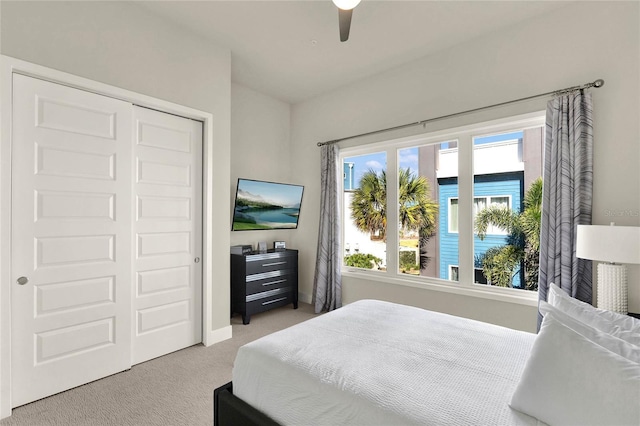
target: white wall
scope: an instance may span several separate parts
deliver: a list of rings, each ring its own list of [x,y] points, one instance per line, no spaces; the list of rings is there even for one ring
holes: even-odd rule
[[[216,273],[213,327],[228,325],[228,246],[235,244],[255,244],[259,241],[285,240],[289,247],[300,249],[300,299],[311,298],[317,239],[319,199],[319,142],[527,96],[602,78],[606,81],[604,88],[593,91],[595,107],[595,173],[594,223],[608,223],[610,212],[633,212],[614,219],[621,225],[639,225],[640,194],[639,107],[639,65],[638,2],[579,2],[507,30],[464,44],[292,107],[239,85],[230,84],[230,52],[190,34],[132,4],[123,2],[1,2],[0,53],[209,112],[214,115],[215,175],[214,192],[218,198],[215,221],[215,252],[210,260]],[[237,177],[273,180],[306,185],[298,231],[230,232],[231,204]],[[347,303],[365,297],[377,297],[454,313],[531,330],[535,325],[534,308],[420,289],[345,279],[344,298]],[[466,118],[437,124],[440,128],[544,109],[544,99],[485,112]],[[640,312],[640,285],[630,289],[630,310]],[[630,268],[632,282],[640,282],[640,267]],[[418,132],[412,130],[387,136],[391,137]]]
[[[214,272],[212,330],[229,327],[229,268],[230,108],[231,85],[230,78],[230,51],[192,35],[132,3],[126,2],[19,2],[1,1],[0,6],[2,11],[0,52],[6,55],[108,84],[211,113],[214,119],[213,130],[214,158],[212,166],[214,175],[212,191],[215,205],[213,221],[214,245],[209,262]]]
[[[484,106],[584,83],[601,78],[607,82],[603,88],[593,90],[594,108],[594,189],[593,222],[597,224],[609,223],[608,211],[632,211],[615,219],[619,225],[640,225],[640,133],[638,125],[640,95],[639,82],[639,4],[635,2],[575,2],[551,13],[439,53],[294,106],[292,112],[293,175],[301,178],[308,192],[300,215],[306,219],[294,237],[295,244],[301,249],[300,280],[301,292],[312,292],[317,237],[320,151],[315,143]],[[531,331],[535,330],[536,308],[429,290],[343,277],[343,300],[347,303],[363,298],[373,297],[410,304]],[[428,127],[426,131],[545,109],[546,98],[487,111],[459,119],[440,122]],[[633,266],[630,270],[630,311],[640,312],[640,268]],[[361,139],[350,144],[381,140],[425,131],[415,128],[411,130]]]
[[[290,140],[290,105],[236,83],[231,85],[231,167],[229,215],[226,224],[228,232],[231,228],[231,219],[238,177],[243,178],[297,184],[301,181],[292,175]],[[248,244],[256,249],[259,241],[266,241],[268,248],[273,248],[273,241],[286,241],[287,247],[296,248],[291,243],[293,234],[298,230],[267,230],[263,231],[231,231],[231,245]],[[303,206],[306,201],[307,194],[303,192]],[[301,216],[301,221],[307,219]]]

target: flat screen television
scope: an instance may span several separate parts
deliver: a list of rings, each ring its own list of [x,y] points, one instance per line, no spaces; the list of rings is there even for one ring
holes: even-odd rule
[[[238,181],[233,214],[232,231],[279,229],[296,229],[298,225],[301,204],[304,186],[299,185],[253,180],[240,178]]]

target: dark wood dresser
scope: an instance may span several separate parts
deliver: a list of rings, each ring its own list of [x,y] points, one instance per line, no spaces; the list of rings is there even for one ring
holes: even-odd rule
[[[269,250],[265,253],[240,254],[231,254],[231,313],[241,313],[244,324],[249,324],[251,315],[293,303],[294,310],[298,308],[298,251],[289,249],[284,250]]]

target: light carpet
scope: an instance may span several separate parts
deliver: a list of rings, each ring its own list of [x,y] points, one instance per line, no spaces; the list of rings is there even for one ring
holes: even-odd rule
[[[213,390],[230,381],[233,362],[239,347],[258,338],[314,317],[313,306],[301,303],[296,311],[290,305],[252,316],[250,324],[242,325],[241,317],[237,315],[231,318],[233,338],[208,347],[197,345],[133,366],[131,369],[14,409],[11,417],[0,421],[1,426],[18,425],[41,426],[50,425],[81,426],[122,425],[213,425]]]

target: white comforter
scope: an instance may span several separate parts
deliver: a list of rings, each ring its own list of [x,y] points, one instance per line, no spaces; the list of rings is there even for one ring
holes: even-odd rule
[[[283,425],[536,425],[537,420],[508,407],[536,335],[462,318],[382,301],[363,300],[252,342],[240,348],[233,369],[233,393]]]

